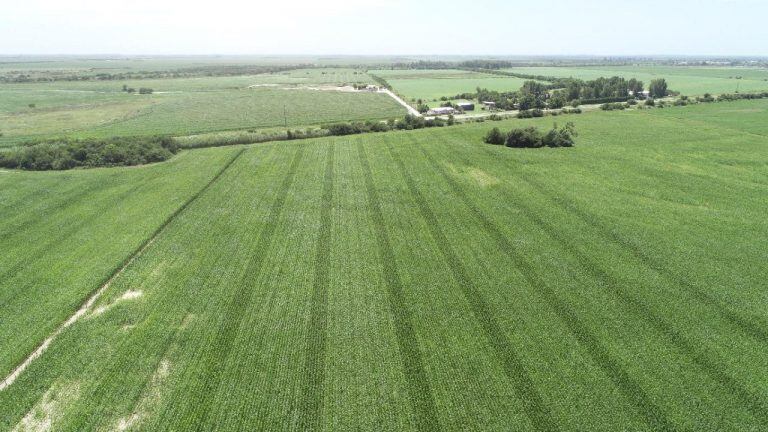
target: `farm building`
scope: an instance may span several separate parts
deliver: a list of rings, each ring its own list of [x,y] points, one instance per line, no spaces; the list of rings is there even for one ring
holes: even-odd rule
[[[428,115],[432,116],[447,115],[455,114],[456,112],[455,108],[449,107],[436,107],[438,108],[433,108],[428,111],[427,114]]]
[[[460,102],[455,105],[465,111],[474,111],[475,107],[476,106],[472,103],[466,102]]]
[[[496,107],[496,103],[491,101],[485,101],[481,103],[488,109],[495,109]]]

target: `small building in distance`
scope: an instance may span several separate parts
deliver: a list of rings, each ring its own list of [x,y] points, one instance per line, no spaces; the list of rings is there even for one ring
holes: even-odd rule
[[[460,102],[455,105],[460,108],[464,111],[474,111],[475,107],[474,103],[466,102]]]
[[[456,110],[452,107],[436,107],[438,108],[433,108],[429,110],[426,114],[430,116],[451,115],[456,113]]]
[[[482,103],[485,107],[486,108],[490,110],[495,109],[496,109],[496,103],[491,101],[483,101]]]

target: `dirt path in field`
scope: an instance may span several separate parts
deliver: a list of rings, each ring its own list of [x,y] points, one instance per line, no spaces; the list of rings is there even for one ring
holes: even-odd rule
[[[394,99],[398,103],[406,108],[410,114],[419,117],[423,116],[418,111],[390,90],[386,89],[381,89],[378,93],[383,93],[388,95]]]
[[[8,376],[0,383],[0,392],[13,383],[33,361],[40,357],[49,347],[52,342],[65,330],[86,315],[103,293],[111,286],[112,282],[124,272],[126,268],[134,262],[149,247],[155,242],[157,235],[152,238],[136,253],[104,284],[94,293],[88,299],[70,318],[61,325],[34,351]]]
[[[58,336],[88,313],[96,302],[118,277],[137,259],[145,252],[166,229],[172,221],[213,185],[232,164],[244,153],[245,149],[242,149],[223,166],[212,179],[175,211],[164,221],[144,244],[140,246],[120,268],[100,287],[95,291],[79,309],[62,324],[37,348],[0,383],[0,391],[4,390],[15,382],[18,377],[38,358],[44,353]],[[123,297],[136,298],[135,292],[129,291]]]

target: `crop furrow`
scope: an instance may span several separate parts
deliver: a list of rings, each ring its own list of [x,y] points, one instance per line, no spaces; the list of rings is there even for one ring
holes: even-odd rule
[[[309,330],[305,363],[306,382],[303,387],[303,409],[300,413],[299,430],[320,430],[323,404],[327,343],[328,288],[329,284],[330,258],[332,236],[332,220],[334,177],[334,152],[335,146],[332,141],[328,147],[327,156],[321,201],[320,224],[315,253],[313,290],[311,302]]]
[[[642,388],[609,353],[598,339],[578,317],[577,313],[558,297],[555,292],[536,272],[511,241],[490,218],[485,215],[466,193],[462,187],[445,171],[423,147],[419,145],[420,150],[434,170],[442,176],[453,192],[470,211],[483,229],[497,244],[500,250],[508,256],[528,284],[535,289],[555,312],[568,329],[622,393],[627,400],[631,402],[654,430],[673,430],[674,428],[667,418],[662,409],[657,406]]]
[[[0,284],[8,278],[12,277],[19,271],[27,267],[33,266],[41,257],[43,252],[48,251],[52,248],[68,239],[79,232],[83,228],[90,226],[93,221],[103,216],[104,212],[113,207],[115,202],[119,202],[132,194],[153,178],[147,178],[147,179],[125,191],[92,211],[87,217],[73,221],[76,222],[66,228],[59,231],[56,237],[34,248],[32,252],[28,253],[26,257],[22,256],[10,267],[0,272]],[[13,296],[8,296],[3,303],[0,303],[0,309],[13,299]]]
[[[215,183],[228,168],[241,156],[245,149],[244,147],[232,157],[217,173],[208,183],[186,201],[170,215],[138,247],[115,268],[111,274],[100,283],[97,288],[88,295],[78,310],[58,327],[45,341],[26,357],[24,361],[11,372],[0,384],[0,391],[11,385],[35,359],[41,356],[54,340],[65,330],[86,313],[117,277],[123,273],[128,266],[141,256],[174,219],[187,208]]]
[[[381,208],[380,199],[376,190],[370,166],[362,144],[358,141],[357,145],[359,157],[362,168],[368,201],[369,212],[374,226],[384,281],[387,288],[388,300],[405,377],[408,384],[407,389],[416,417],[416,430],[439,430],[440,425],[437,416],[433,393],[427,377],[413,324],[413,318],[405,298],[404,289],[397,270],[395,254],[390,242]]]
[[[536,388],[535,384],[524,366],[521,359],[499,324],[486,300],[467,273],[460,259],[451,246],[446,236],[440,228],[440,223],[416,185],[412,177],[391,144],[387,143],[389,151],[404,178],[410,193],[414,199],[428,227],[431,234],[470,306],[476,319],[481,325],[491,346],[492,346],[503,366],[504,371],[514,386],[530,420],[538,430],[557,430],[558,428],[549,409],[544,403]]]
[[[696,300],[713,309],[721,316],[745,333],[765,344],[768,344],[768,332],[765,327],[756,323],[758,318],[752,316],[753,320],[748,320],[731,310],[709,293],[701,289],[682,276],[674,273],[648,254],[639,246],[598,220],[595,216],[577,206],[575,202],[565,197],[559,196],[548,190],[538,182],[520,174],[515,176],[529,185],[544,197],[567,212],[575,216],[583,222],[596,230],[604,238],[618,245],[628,252],[635,258],[649,268],[661,275],[668,281],[681,287],[693,295]]]
[[[270,249],[278,223],[304,153],[304,145],[297,150],[286,174],[278,190],[258,239],[253,248],[253,252],[247,264],[242,282],[236,290],[223,315],[224,322],[220,326],[212,345],[215,349],[204,367],[206,379],[197,404],[198,408],[195,412],[192,424],[199,430],[209,429],[206,425],[210,412],[211,403],[224,374],[226,362],[232,350],[233,344],[244,319],[249,305],[249,294],[255,291],[258,277],[262,270],[262,264]]]
[[[0,235],[0,242],[19,234],[41,221],[49,220],[51,215],[60,214],[67,208],[79,203],[82,198],[88,196],[95,191],[104,188],[104,184],[97,182],[88,183],[88,187],[82,188],[71,195],[60,195],[54,198],[46,198],[39,201],[42,204],[30,209],[24,209],[14,218],[10,220],[4,220],[0,228],[3,232]],[[23,195],[17,202],[21,202],[32,200],[28,195]],[[7,205],[10,210],[19,203],[15,202]],[[10,225],[16,218],[23,219],[14,225]],[[32,212],[31,218],[26,212]]]
[[[754,416],[768,424],[768,405],[762,396],[753,393],[728,374],[722,370],[721,362],[717,354],[713,352],[705,352],[703,347],[700,349],[683,334],[674,328],[665,318],[653,311],[651,307],[639,298],[632,295],[620,287],[620,282],[614,277],[603,270],[599,263],[584,253],[569,239],[532,209],[521,200],[505,192],[509,202],[513,202],[529,219],[543,230],[547,235],[558,243],[568,254],[576,259],[581,267],[617,298],[628,312],[647,322],[663,335],[713,379],[742,401]],[[461,160],[463,164],[471,165],[465,160]]]

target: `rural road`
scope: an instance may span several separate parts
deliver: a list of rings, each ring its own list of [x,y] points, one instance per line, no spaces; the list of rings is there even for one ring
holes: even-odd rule
[[[387,89],[381,89],[379,92],[387,94],[400,104],[406,108],[410,114],[419,117],[423,116],[418,111],[407,103],[393,92]]]

